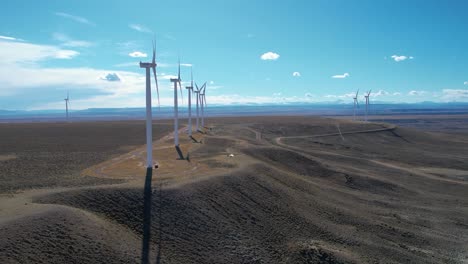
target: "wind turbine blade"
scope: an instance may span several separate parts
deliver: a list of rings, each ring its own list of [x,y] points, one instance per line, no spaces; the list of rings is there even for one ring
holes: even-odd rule
[[[191,66],[191,87],[193,91],[193,66]]]
[[[207,106],[206,100],[206,96],[204,95],[203,94],[204,106]]]
[[[153,51],[152,64],[155,64],[156,48],[155,39],[154,41],[153,39]]]
[[[198,86],[195,82],[195,86],[198,92],[199,89]]]
[[[358,89],[356,93],[356,99],[358,97],[359,89]]]
[[[369,90],[368,95],[369,96],[372,90]]]
[[[160,98],[159,93],[158,82],[156,72],[156,67],[153,67],[153,72],[155,80],[155,85],[157,93],[158,103],[158,107],[160,110]]]
[[[178,79],[180,83],[180,58],[179,56],[178,63]]]
[[[180,91],[182,101],[182,105],[184,102],[183,95],[181,83],[179,78],[179,82],[177,83],[179,83]]]

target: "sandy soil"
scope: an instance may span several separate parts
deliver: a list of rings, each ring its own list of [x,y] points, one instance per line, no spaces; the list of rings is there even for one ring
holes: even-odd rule
[[[181,136],[181,149],[190,161],[177,159],[171,134],[157,134],[154,144],[155,161],[161,166],[154,172],[151,190],[151,232],[150,259],[153,263],[468,263],[468,151],[468,134],[459,133],[454,137],[439,133],[429,133],[382,123],[370,123],[310,117],[247,117],[209,120],[210,127],[195,135],[199,144],[185,136]],[[136,146],[128,136],[107,138],[109,144],[94,152],[108,154],[108,159],[75,160],[73,184],[62,184],[61,178],[39,185],[32,174],[5,190],[15,189],[18,193],[6,192],[0,197],[0,263],[123,263],[140,262],[145,207],[143,187],[145,179],[144,164],[145,151],[143,146]],[[20,161],[27,149],[26,144],[0,153]],[[3,172],[2,185],[11,183],[15,167],[10,165],[10,174]],[[43,150],[54,151],[53,143],[38,136]],[[66,159],[72,159],[81,148],[78,144],[72,151],[62,152]],[[125,124],[118,134],[125,135],[131,131],[133,125]],[[96,133],[93,142],[101,142],[108,133]],[[1,165],[14,159],[0,159]]]

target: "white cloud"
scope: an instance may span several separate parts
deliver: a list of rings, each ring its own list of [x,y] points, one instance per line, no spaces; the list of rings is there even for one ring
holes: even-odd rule
[[[392,55],[391,57],[394,61],[398,62],[403,61],[409,59],[414,59],[414,57],[413,56],[397,55]]]
[[[279,54],[272,52],[269,52],[262,54],[260,58],[263,60],[277,60],[280,56]]]
[[[411,91],[410,92],[409,90],[408,95],[413,96],[418,96],[426,94],[426,91],[418,90],[420,91],[414,90]]]
[[[16,41],[24,41],[24,40],[17,38],[6,36],[1,36],[0,34],[0,40]]]
[[[211,80],[209,83],[211,85],[215,84],[213,83],[215,82]]]
[[[69,19],[70,19],[76,22],[80,23],[94,26],[95,24],[90,21],[87,19],[83,17],[77,16],[62,12],[56,12],[55,15]]]
[[[131,57],[138,58],[147,57],[147,54],[139,51],[135,51],[128,54]]]
[[[445,101],[468,101],[468,90],[458,89],[443,89],[442,92],[442,100]]]
[[[328,98],[337,98],[341,99],[352,98],[355,96],[355,93],[346,93],[348,94],[336,95],[326,95],[323,97]]]
[[[54,33],[53,36],[54,39],[58,41],[62,42],[62,45],[68,47],[88,47],[92,46],[92,43],[87,41],[75,40],[71,39],[71,38],[64,34],[58,33]]]
[[[116,73],[109,73],[104,76],[100,77],[101,81],[102,80],[113,82],[118,82],[122,81],[122,78]]]
[[[144,33],[154,33],[150,29],[142,25],[138,24],[130,24],[129,27],[137,31]]]
[[[349,73],[345,73],[341,75],[333,75],[332,78],[333,78],[343,79],[348,77],[351,75]]]
[[[115,67],[137,67],[139,66],[139,62],[127,62],[125,63],[121,63],[113,65]]]
[[[0,41],[0,63],[29,63],[36,62],[48,59],[70,59],[80,54],[79,52],[71,50],[62,49],[58,47],[47,45],[37,45],[28,43],[20,42]]]
[[[466,81],[465,80],[464,85],[468,85],[468,81]]]
[[[187,63],[181,63],[180,65],[184,67],[191,67],[194,65]]]
[[[296,77],[300,77],[301,76],[300,72],[294,72],[293,71],[292,76]]]
[[[395,92],[391,95],[395,96],[399,96],[403,94],[399,92]]]
[[[390,93],[384,90],[380,90],[377,92],[371,93],[372,98],[373,97],[377,97],[382,96],[389,95]]]

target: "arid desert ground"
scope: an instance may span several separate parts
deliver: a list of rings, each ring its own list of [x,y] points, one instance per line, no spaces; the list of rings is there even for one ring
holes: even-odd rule
[[[209,118],[203,132],[195,134],[193,140],[184,135],[187,126],[181,128],[181,148],[186,159],[179,159],[173,145],[171,120],[155,121],[153,125],[154,157],[159,167],[153,171],[149,194],[144,192],[145,180],[145,121],[7,124],[0,124],[0,263],[140,263],[142,254],[142,237],[150,235],[149,260],[153,263],[468,263],[468,116],[462,116],[447,118],[421,117],[375,117],[369,122],[353,121],[348,118],[323,118],[312,116],[254,117]]]

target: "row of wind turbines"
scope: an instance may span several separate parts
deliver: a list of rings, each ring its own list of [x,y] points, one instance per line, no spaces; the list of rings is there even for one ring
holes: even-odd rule
[[[152,107],[151,84],[151,69],[152,69],[155,81],[156,89],[158,100],[158,107],[160,102],[159,97],[159,91],[156,70],[157,65],[156,60],[156,49],[154,41],[153,43],[153,56],[151,62],[140,62],[139,64],[140,68],[145,68],[146,72],[146,134],[147,156],[147,169],[152,169],[153,165],[152,148]],[[191,97],[194,93],[196,97],[196,130],[201,132],[200,127],[205,127],[204,111],[206,106],[207,106],[205,94],[206,86],[206,82],[200,87],[195,83],[196,90],[193,86],[193,73],[191,69],[191,81],[190,86],[185,87],[188,91],[188,136],[192,138],[192,120]],[[183,102],[183,97],[180,70],[180,60],[179,58],[178,67],[178,73],[177,78],[171,78],[170,80],[174,85],[174,144],[180,158],[184,159],[179,146],[179,127],[178,94],[177,90],[180,89],[180,94]]]
[[[368,121],[368,112],[370,104],[369,98],[372,90],[370,90],[364,95],[365,101],[365,121]],[[359,102],[358,100],[359,88],[353,98],[354,102],[353,109],[353,120],[357,120],[356,119],[357,108],[359,108]]]

